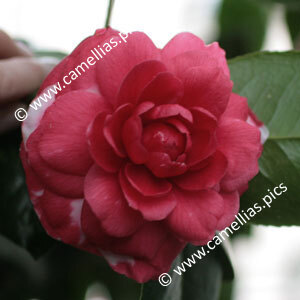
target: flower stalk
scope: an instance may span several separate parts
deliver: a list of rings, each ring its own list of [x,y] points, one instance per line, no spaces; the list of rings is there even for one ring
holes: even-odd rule
[[[113,7],[115,1],[113,0],[109,0],[109,3],[107,13],[105,25],[105,26],[107,29],[110,25],[110,21],[112,13]]]

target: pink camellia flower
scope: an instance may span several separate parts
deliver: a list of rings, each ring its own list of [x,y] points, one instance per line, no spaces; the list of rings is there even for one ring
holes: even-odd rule
[[[120,38],[118,32],[110,29],[97,30],[95,35],[86,39],[52,71],[41,87],[38,96],[73,70],[91,55],[91,50],[110,42],[112,38],[119,45],[110,51],[56,96],[37,110],[29,109],[29,117],[23,124],[23,142],[21,148],[21,155],[31,199],[43,226],[52,237],[79,248],[104,257],[114,270],[142,282],[156,278],[160,273],[168,271],[172,262],[188,242],[197,245],[203,245],[213,238],[216,230],[222,230],[232,222],[239,208],[239,196],[247,187],[248,181],[258,173],[258,161],[262,148],[259,129],[262,125],[248,108],[246,99],[232,92],[232,84],[224,52],[216,43],[206,46],[202,40],[190,33],[177,34],[163,49],[158,49],[145,33],[135,32],[130,34],[126,42]]]

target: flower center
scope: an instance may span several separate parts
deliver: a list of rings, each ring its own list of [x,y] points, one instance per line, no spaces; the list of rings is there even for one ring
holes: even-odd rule
[[[143,145],[147,148],[149,152],[159,152],[168,154],[172,160],[176,160],[179,155],[184,152],[185,146],[185,137],[180,133],[173,127],[161,122],[156,122],[158,123],[153,123],[145,127],[143,131]]]

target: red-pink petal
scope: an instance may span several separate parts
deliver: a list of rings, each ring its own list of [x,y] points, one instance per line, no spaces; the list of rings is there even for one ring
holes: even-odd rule
[[[217,68],[222,69],[219,64],[219,61],[209,52],[205,50],[201,50],[199,51],[190,51],[182,53],[174,57],[170,60],[167,60],[166,64],[168,68],[174,75],[180,79],[184,79],[186,72],[191,68],[197,67],[208,68]],[[227,68],[227,63],[226,66]]]
[[[160,178],[169,177],[171,177],[183,174],[187,169],[187,165],[183,162],[179,160],[180,161],[172,161],[169,155],[165,153],[157,152],[153,152],[149,153],[149,159],[146,163],[147,167],[152,171],[154,175]]]
[[[86,137],[86,130],[89,124],[94,118],[96,114],[106,108],[105,101],[98,95],[82,91],[72,91],[58,98],[47,110],[41,122],[43,127],[42,134],[38,147],[42,158],[53,168],[61,172],[74,175],[85,175],[92,163],[88,148]]]
[[[192,142],[192,146],[188,152],[187,153],[187,158],[186,162],[190,167],[195,165],[202,161],[211,155],[216,151],[217,146],[217,142],[215,134],[208,131],[201,131],[197,132],[193,132],[191,136]]]
[[[182,133],[185,137],[186,141],[185,150],[184,152],[186,152],[191,148],[192,144],[190,133],[189,129],[187,127],[182,121],[175,117],[171,117],[166,120],[166,123],[170,124],[175,127],[178,131],[178,132]],[[181,154],[184,155],[186,154]]]
[[[240,120],[246,121],[248,116],[248,109],[247,98],[242,97],[232,92],[226,109],[222,116],[222,118],[227,118],[242,119]]]
[[[225,51],[221,48],[217,42],[207,45],[198,37],[190,33],[183,32],[177,35],[166,45],[162,51],[162,56],[163,60],[172,71],[174,71],[174,66],[177,71],[176,74],[180,76],[182,72],[190,67],[194,67],[203,65],[204,66],[210,65],[211,66],[218,66],[223,71],[226,76],[230,77],[229,69],[227,63],[225,55]]]
[[[170,192],[172,188],[172,186],[167,180],[163,179],[159,179],[152,174],[146,167],[130,164],[125,165],[125,174],[128,180],[133,187],[140,193],[144,196],[155,197],[161,196],[166,194]]]
[[[146,86],[155,78],[157,74],[166,71],[165,65],[160,61],[150,60],[151,61],[146,61],[139,64],[134,67],[128,74],[123,81],[119,90],[117,98],[117,106],[121,105],[125,103],[131,103],[136,104],[141,93]]]
[[[150,197],[144,196],[139,192],[130,184],[128,180],[124,174],[124,170],[119,173],[119,178],[122,190],[127,201],[130,207],[139,211],[140,211],[144,218],[149,221],[155,221],[165,219],[170,213],[174,208],[176,204],[176,200],[172,192],[165,195],[154,197]]]
[[[87,63],[87,59],[94,56],[91,51],[99,45],[103,45],[106,40],[110,40],[114,36],[118,36],[118,31],[108,28],[102,30],[98,30],[94,35],[87,38],[82,41],[75,49],[72,53],[64,58],[50,73],[44,81],[39,90],[38,94],[48,87],[59,82],[61,83],[61,87],[66,86],[59,92],[59,96],[60,96],[72,90],[80,90],[84,89],[86,90],[93,89],[97,88],[96,73],[96,67]],[[77,70],[74,68],[78,68],[82,76],[78,76],[70,85],[64,85],[63,79],[66,74],[69,77],[65,79],[69,82],[72,74],[68,74],[73,70]],[[84,62],[90,68],[87,68],[84,64],[83,67],[86,71],[84,73],[79,66]],[[99,63],[95,57],[93,61]]]
[[[148,101],[158,104],[162,104],[177,103],[182,96],[184,91],[183,89],[183,85],[182,81],[175,77],[172,73],[168,72],[164,72],[157,75],[143,90],[139,98],[139,102]]]
[[[119,43],[112,51],[114,53],[109,53],[101,60],[96,64],[97,72],[97,79],[100,90],[104,97],[109,100],[112,104],[116,104],[116,97],[122,82],[129,72],[137,65],[148,60],[160,60],[160,52],[147,35],[141,32],[134,32],[130,34],[129,33],[126,44],[120,37],[115,37],[114,41]]]
[[[90,243],[99,247],[104,248],[108,248],[112,238],[105,233],[101,226],[100,222],[95,215],[86,201],[83,202],[81,217],[81,223],[82,229],[86,237]]]
[[[158,106],[157,106],[152,109],[146,113],[145,113],[143,117],[146,121],[167,118],[171,117],[178,116],[182,119],[188,121],[186,122],[192,123],[193,121],[193,117],[190,111],[182,106],[177,104],[163,104]]]
[[[123,142],[126,149],[128,155],[133,162],[137,164],[141,164],[148,160],[148,152],[142,143],[142,131],[143,129],[141,120],[139,116],[138,115],[134,115],[125,122],[123,127],[122,134]]]
[[[48,233],[54,238],[61,240],[66,243],[78,246],[84,242],[84,237],[82,234],[80,222],[80,218],[83,200],[84,199],[73,199],[61,197],[46,190],[45,190],[44,194],[40,197],[38,202],[35,206],[39,214],[41,222]]]
[[[89,126],[87,132],[87,136],[90,154],[96,163],[107,172],[117,172],[122,164],[122,159],[114,153],[113,149],[108,143],[104,136],[103,129],[105,125],[106,121],[108,117],[106,113],[100,113]]]
[[[224,207],[223,204],[223,199],[217,192],[210,190],[205,190],[194,192],[183,191],[174,189],[175,195],[177,200],[177,204],[175,208],[167,218],[166,222],[170,229],[181,239],[187,242],[191,242],[194,244],[200,244],[214,235],[218,221],[222,215]]]
[[[135,258],[142,258],[150,260],[155,256],[158,250],[169,232],[167,228],[165,228],[164,224],[156,222],[146,222],[140,229],[135,232],[132,236],[125,238],[121,240],[116,240],[111,248],[114,253],[131,256]]]
[[[224,119],[219,125],[217,132],[217,136],[219,145],[218,148],[226,157],[228,161],[228,170],[222,181],[222,188],[227,191],[233,191],[244,185],[257,174],[259,170],[258,165],[258,158],[261,154],[260,131],[255,127],[250,125],[243,121],[235,119]]]
[[[227,159],[222,153],[217,151],[209,160],[210,160],[207,166],[200,170],[196,171],[190,171],[178,177],[174,178],[174,182],[181,188],[187,190],[193,191],[204,189],[209,189],[213,187],[220,182],[225,173],[227,169]]]
[[[228,77],[224,73],[221,69],[217,68],[208,67],[208,68],[199,67],[190,68],[185,74],[184,81],[184,86],[185,92],[184,96],[180,102],[180,104],[186,107],[198,106],[203,108],[214,114],[218,119],[225,110],[227,106],[231,93],[232,87],[232,83]]]
[[[220,193],[223,198],[224,202],[224,209],[222,217],[219,220],[217,226],[217,230],[222,230],[226,227],[231,225],[235,218],[235,215],[237,215],[239,210],[240,203],[240,199],[238,191],[234,191],[236,192],[228,193],[222,192]]]
[[[218,42],[213,42],[213,43],[207,46],[206,48],[207,52],[211,54],[219,63],[219,67],[223,68],[222,69],[222,70],[226,76],[230,77],[230,71],[227,63],[225,51],[221,48],[220,47]]]
[[[162,56],[164,60],[170,59],[182,53],[189,51],[197,50],[197,51],[201,50],[206,47],[204,42],[198,37],[191,33],[186,32],[178,34],[169,41],[163,49],[162,52]]]
[[[33,171],[39,179],[43,184],[45,188],[54,193],[62,196],[74,198],[79,198],[83,197],[83,187],[84,177],[75,175],[67,174],[57,171],[51,168],[41,157],[38,151],[38,144],[41,138],[42,132],[42,127],[40,127],[32,133],[27,141],[26,145],[27,161]]]
[[[112,253],[106,254],[105,257],[116,271],[124,274],[129,277],[134,279],[139,282],[144,282],[151,279],[155,279],[162,273],[168,271],[172,262],[184,247],[185,243],[181,242],[172,235],[163,224],[156,222],[148,222],[142,227],[132,236],[121,241],[116,241],[114,246],[112,246],[113,252],[117,254],[112,255]]]
[[[205,109],[201,107],[194,107],[190,110],[193,116],[193,120],[194,120],[192,128],[193,128],[192,132],[192,134],[194,130],[196,133],[200,130],[206,130],[210,132],[214,132],[217,126],[217,120],[215,116],[211,113]]]
[[[78,247],[83,245],[84,239],[80,223],[80,216],[83,199],[75,199],[67,197],[63,197],[57,194],[53,193],[46,189],[46,186],[40,181],[41,177],[37,175],[28,163],[24,146],[22,143],[20,153],[23,165],[26,175],[26,181],[30,197],[36,211],[43,226],[49,235],[55,238]]]
[[[129,118],[132,111],[132,105],[128,104],[124,104],[117,109],[107,121],[104,127],[103,132],[105,137],[107,141],[114,150],[117,155],[121,157],[126,157],[126,153],[122,140],[122,128],[124,124],[125,121]]]
[[[122,237],[130,235],[138,229],[143,222],[142,215],[129,207],[124,197],[120,188],[117,175],[104,172],[99,166],[93,165],[89,171],[85,179],[85,183],[84,190],[85,198],[91,209],[100,222],[103,228],[107,234],[117,237]]]
[[[134,115],[138,115],[139,116],[146,112],[152,108],[154,107],[154,103],[147,101],[145,102],[143,102],[138,105],[135,109],[133,113]]]

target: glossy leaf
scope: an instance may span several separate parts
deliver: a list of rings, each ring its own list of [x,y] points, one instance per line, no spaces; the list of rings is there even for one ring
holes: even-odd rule
[[[286,10],[286,19],[290,33],[291,37],[295,47],[298,49],[299,49],[300,45],[299,46],[300,40],[300,21],[299,23],[300,17],[300,2],[297,3],[299,4],[295,7],[288,7]]]
[[[169,272],[172,279],[171,285],[163,286],[156,280],[144,284],[140,300],[183,300],[187,299],[192,300],[218,300],[220,289],[222,284],[222,280],[232,280],[233,276],[233,270],[227,251],[224,249],[229,246],[225,243],[211,251],[205,247],[206,255],[199,260],[197,257],[194,257],[195,264],[191,264],[191,268],[185,265],[185,272],[182,272],[181,276],[174,272],[174,269],[178,271],[178,266],[184,266],[181,264],[189,258],[191,259],[193,254],[198,250],[202,251],[200,247],[189,245],[183,251],[177,258],[172,265]]]
[[[19,156],[20,134],[19,130],[11,132],[1,137],[0,148],[0,187],[1,185],[0,195],[1,199],[0,204],[0,233],[9,239],[28,250],[35,257],[39,256],[49,249],[54,242],[45,232],[39,222],[28,195],[24,173]]]
[[[263,4],[255,2],[251,0],[223,0],[219,15],[219,22],[220,32],[219,41],[220,45],[226,52],[227,57],[230,58],[250,52],[261,50],[265,35],[267,19],[267,6]]]
[[[270,131],[270,135],[264,146],[263,154],[259,161],[260,173],[252,181],[247,192],[241,197],[241,209],[246,210],[257,202],[266,207],[254,217],[251,221],[258,224],[273,225],[300,225],[299,211],[300,207],[300,186],[299,182],[300,174],[300,93],[299,85],[300,81],[300,52],[287,52],[285,53],[258,53],[231,60],[229,64],[235,92],[247,97],[250,106],[257,115],[266,125]],[[288,187],[287,191],[272,201],[270,209],[261,199],[270,192],[274,192],[274,188],[282,183]]]

